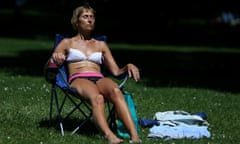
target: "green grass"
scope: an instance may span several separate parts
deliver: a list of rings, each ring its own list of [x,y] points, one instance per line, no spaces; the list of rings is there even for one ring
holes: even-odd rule
[[[215,52],[222,53],[240,53],[240,49],[236,47],[228,48],[230,47],[222,47],[222,48],[211,46],[189,46],[185,45],[181,46],[165,45],[158,46],[160,45],[149,45],[125,44],[110,44],[110,47],[113,49],[118,49],[125,50],[123,49],[129,50],[129,48],[132,50],[144,51],[148,50],[149,51],[160,51],[165,52],[163,51],[172,52],[181,52],[185,53],[194,52],[212,52],[217,53]]]
[[[0,40],[0,46],[1,50],[0,56],[6,56],[10,57],[11,56],[17,56],[22,52],[28,50],[36,51],[39,50],[47,50],[51,49],[53,45],[54,44],[49,41],[43,40],[34,40],[20,39],[2,38]]]
[[[151,87],[146,84],[147,78],[143,78],[139,83],[135,83],[133,80],[129,80],[125,87],[125,89],[133,94],[137,107],[138,117],[151,119],[156,112],[172,110],[184,110],[192,113],[200,111],[204,111],[208,116],[208,122],[210,123],[209,130],[211,133],[211,138],[205,138],[193,140],[189,139],[173,140],[165,141],[161,139],[148,139],[149,128],[141,128],[140,136],[144,143],[151,144],[160,144],[162,143],[177,144],[234,144],[238,143],[240,123],[239,117],[240,101],[240,92],[220,91],[212,89],[187,86],[183,87],[171,86],[159,86]],[[42,75],[31,75],[31,71],[27,74],[16,73],[14,74],[10,73],[13,67],[4,67],[4,64],[1,64],[0,75],[0,124],[0,144],[24,144],[28,143],[35,144],[54,144],[77,143],[81,143],[102,144],[106,142],[100,134],[79,134],[71,135],[68,130],[63,138],[59,131],[52,127],[48,128],[49,108],[51,86],[45,80]],[[31,50],[41,50],[45,51],[52,47],[52,41],[46,41],[18,40],[10,39],[0,39],[0,56],[1,58],[18,56],[22,51]],[[161,51],[161,46],[158,46],[158,50]],[[122,47],[123,45],[115,45],[117,47]],[[163,51],[166,50],[163,46]],[[9,42],[6,44],[6,40]]]

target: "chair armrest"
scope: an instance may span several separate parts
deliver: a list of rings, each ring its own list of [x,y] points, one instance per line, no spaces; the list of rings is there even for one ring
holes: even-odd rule
[[[125,77],[124,77],[119,85],[119,88],[122,89],[123,89],[123,88],[125,84],[129,78],[128,74],[125,74]]]
[[[58,66],[55,64],[53,59],[51,57],[45,64],[43,69],[44,77],[45,75],[45,80],[50,83],[55,83],[56,77],[57,72],[58,74]]]
[[[129,78],[128,73],[126,72],[122,74],[117,76],[114,76],[110,74],[107,75],[107,77],[111,77],[118,81],[118,85],[121,90],[122,90],[125,84]]]

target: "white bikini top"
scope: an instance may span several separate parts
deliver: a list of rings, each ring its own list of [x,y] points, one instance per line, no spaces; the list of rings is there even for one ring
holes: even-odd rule
[[[102,64],[102,52],[95,52],[91,54],[88,56],[87,56],[82,52],[79,50],[72,48],[70,48],[69,51],[66,61],[69,62],[75,62],[87,60],[87,61],[91,61],[98,64]]]

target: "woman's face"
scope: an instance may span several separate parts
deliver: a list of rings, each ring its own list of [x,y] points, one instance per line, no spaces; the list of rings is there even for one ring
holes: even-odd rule
[[[94,14],[91,10],[85,9],[81,15],[79,16],[78,21],[78,29],[81,31],[92,31],[95,27],[95,18]]]

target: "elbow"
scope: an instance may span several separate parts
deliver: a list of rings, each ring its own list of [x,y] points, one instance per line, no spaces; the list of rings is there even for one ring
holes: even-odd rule
[[[119,75],[121,74],[117,71],[113,71],[111,72],[114,77]]]
[[[118,73],[117,72],[116,77],[123,77],[128,76],[128,72],[127,71],[123,71]]]
[[[115,78],[120,79],[125,79],[123,78],[128,77],[128,73],[126,72],[121,72],[123,73],[119,72],[112,72],[112,76]]]
[[[111,72],[114,77],[116,77],[122,74],[120,71],[116,70],[112,70]]]

